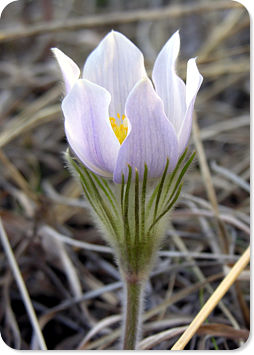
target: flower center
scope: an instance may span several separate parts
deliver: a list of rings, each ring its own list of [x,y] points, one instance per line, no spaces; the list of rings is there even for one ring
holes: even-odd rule
[[[127,119],[125,115],[120,116],[119,112],[118,114],[117,112],[117,121],[114,117],[110,117],[110,122],[113,130],[116,136],[120,143],[121,144],[122,144],[127,135],[128,129],[128,123]]]

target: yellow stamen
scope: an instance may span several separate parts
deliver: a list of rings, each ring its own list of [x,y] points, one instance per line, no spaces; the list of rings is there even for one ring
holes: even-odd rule
[[[121,144],[122,144],[127,135],[128,129],[128,124],[126,116],[122,114],[122,118],[118,112],[117,115],[119,123],[118,124],[116,120],[114,117],[110,117],[110,122],[113,130],[116,136],[120,143]]]

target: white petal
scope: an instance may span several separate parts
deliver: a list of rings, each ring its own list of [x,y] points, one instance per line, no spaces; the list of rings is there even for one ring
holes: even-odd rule
[[[68,141],[72,149],[83,163],[90,169],[96,173],[108,177],[112,177],[115,166],[119,148],[120,145],[111,127],[109,119],[108,110],[110,99],[110,94],[103,88],[84,79],[80,79],[76,83],[73,88],[63,101],[62,107],[65,118],[65,130]]]
[[[196,63],[196,58],[190,58],[187,64],[186,89],[186,103],[187,109],[194,97],[196,97],[198,91],[202,83],[203,79],[203,78],[198,69]]]
[[[192,116],[195,102],[197,94],[202,83],[203,79],[202,75],[199,72],[196,64],[196,60],[197,59],[193,58],[188,61],[187,67],[186,90],[186,101],[187,109],[185,114],[183,123],[182,124],[178,135],[179,147],[180,150],[179,153],[181,155],[185,149],[188,143],[191,131],[192,123]]]
[[[180,38],[178,30],[176,33],[174,33],[164,46],[158,55],[154,65],[152,76],[153,81],[155,85],[156,92],[161,98],[164,104],[164,109],[167,116],[174,126],[177,132],[179,131],[182,122],[186,111],[185,96],[185,85],[183,81],[177,75],[175,69],[176,62],[178,55],[180,47]]]
[[[139,80],[146,75],[143,56],[140,50],[129,40],[119,32],[111,31],[100,43],[96,49],[90,54],[84,66],[83,77],[107,89],[111,93],[110,116],[117,118],[117,112],[121,115],[124,114],[125,102],[130,91]]]
[[[61,70],[65,84],[66,89],[66,93],[68,93],[78,79],[80,75],[80,69],[72,59],[66,55],[60,50],[56,48],[51,49],[56,58]]]
[[[174,128],[166,116],[163,109],[163,103],[154,90],[150,80],[146,77],[136,85],[128,97],[126,105],[126,114],[131,125],[131,129],[128,135],[122,144],[120,148],[114,174],[114,181],[120,184],[123,173],[126,181],[128,173],[128,165],[138,170],[140,178],[143,178],[144,168],[145,163],[148,168],[148,177],[153,178],[161,176],[164,170],[168,158],[170,162],[169,170],[172,170],[176,164],[178,156],[178,143]]]

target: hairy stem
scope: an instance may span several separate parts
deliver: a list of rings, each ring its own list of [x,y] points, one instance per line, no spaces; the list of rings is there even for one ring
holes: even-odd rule
[[[129,278],[125,278],[124,282],[125,302],[124,306],[123,335],[122,346],[123,350],[135,350],[137,343],[139,339],[140,327],[141,316],[142,312],[143,294],[143,283],[135,277],[131,277]]]

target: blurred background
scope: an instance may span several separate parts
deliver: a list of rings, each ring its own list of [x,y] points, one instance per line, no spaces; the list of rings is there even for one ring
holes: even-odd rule
[[[233,1],[161,0],[19,0],[9,5],[3,12],[0,22],[0,213],[3,226],[1,232],[9,241],[20,272],[24,280],[48,349],[117,349],[119,344],[119,328],[121,321],[121,282],[111,251],[95,228],[79,186],[66,169],[63,154],[67,147],[60,104],[64,93],[59,71],[50,49],[55,46],[62,50],[82,67],[87,56],[111,29],[118,30],[130,38],[144,53],[147,70],[150,74],[158,51],[176,30],[180,28],[181,52],[177,69],[180,76],[185,79],[186,63],[189,58],[198,56],[198,66],[205,79],[197,99],[191,146],[198,154],[187,177],[181,200],[172,215],[172,222],[147,287],[144,315],[145,319],[143,337],[147,339],[139,344],[141,349],[170,349],[183,330],[192,320],[216,286],[249,244],[249,44],[249,14],[239,3]],[[186,349],[228,350],[240,347],[248,339],[249,325],[249,271],[246,270],[211,314],[206,322],[188,344]],[[10,267],[9,254],[0,242],[0,332],[6,344],[15,349],[41,349],[24,304],[24,300]],[[161,333],[170,329],[176,330],[162,338]]]

